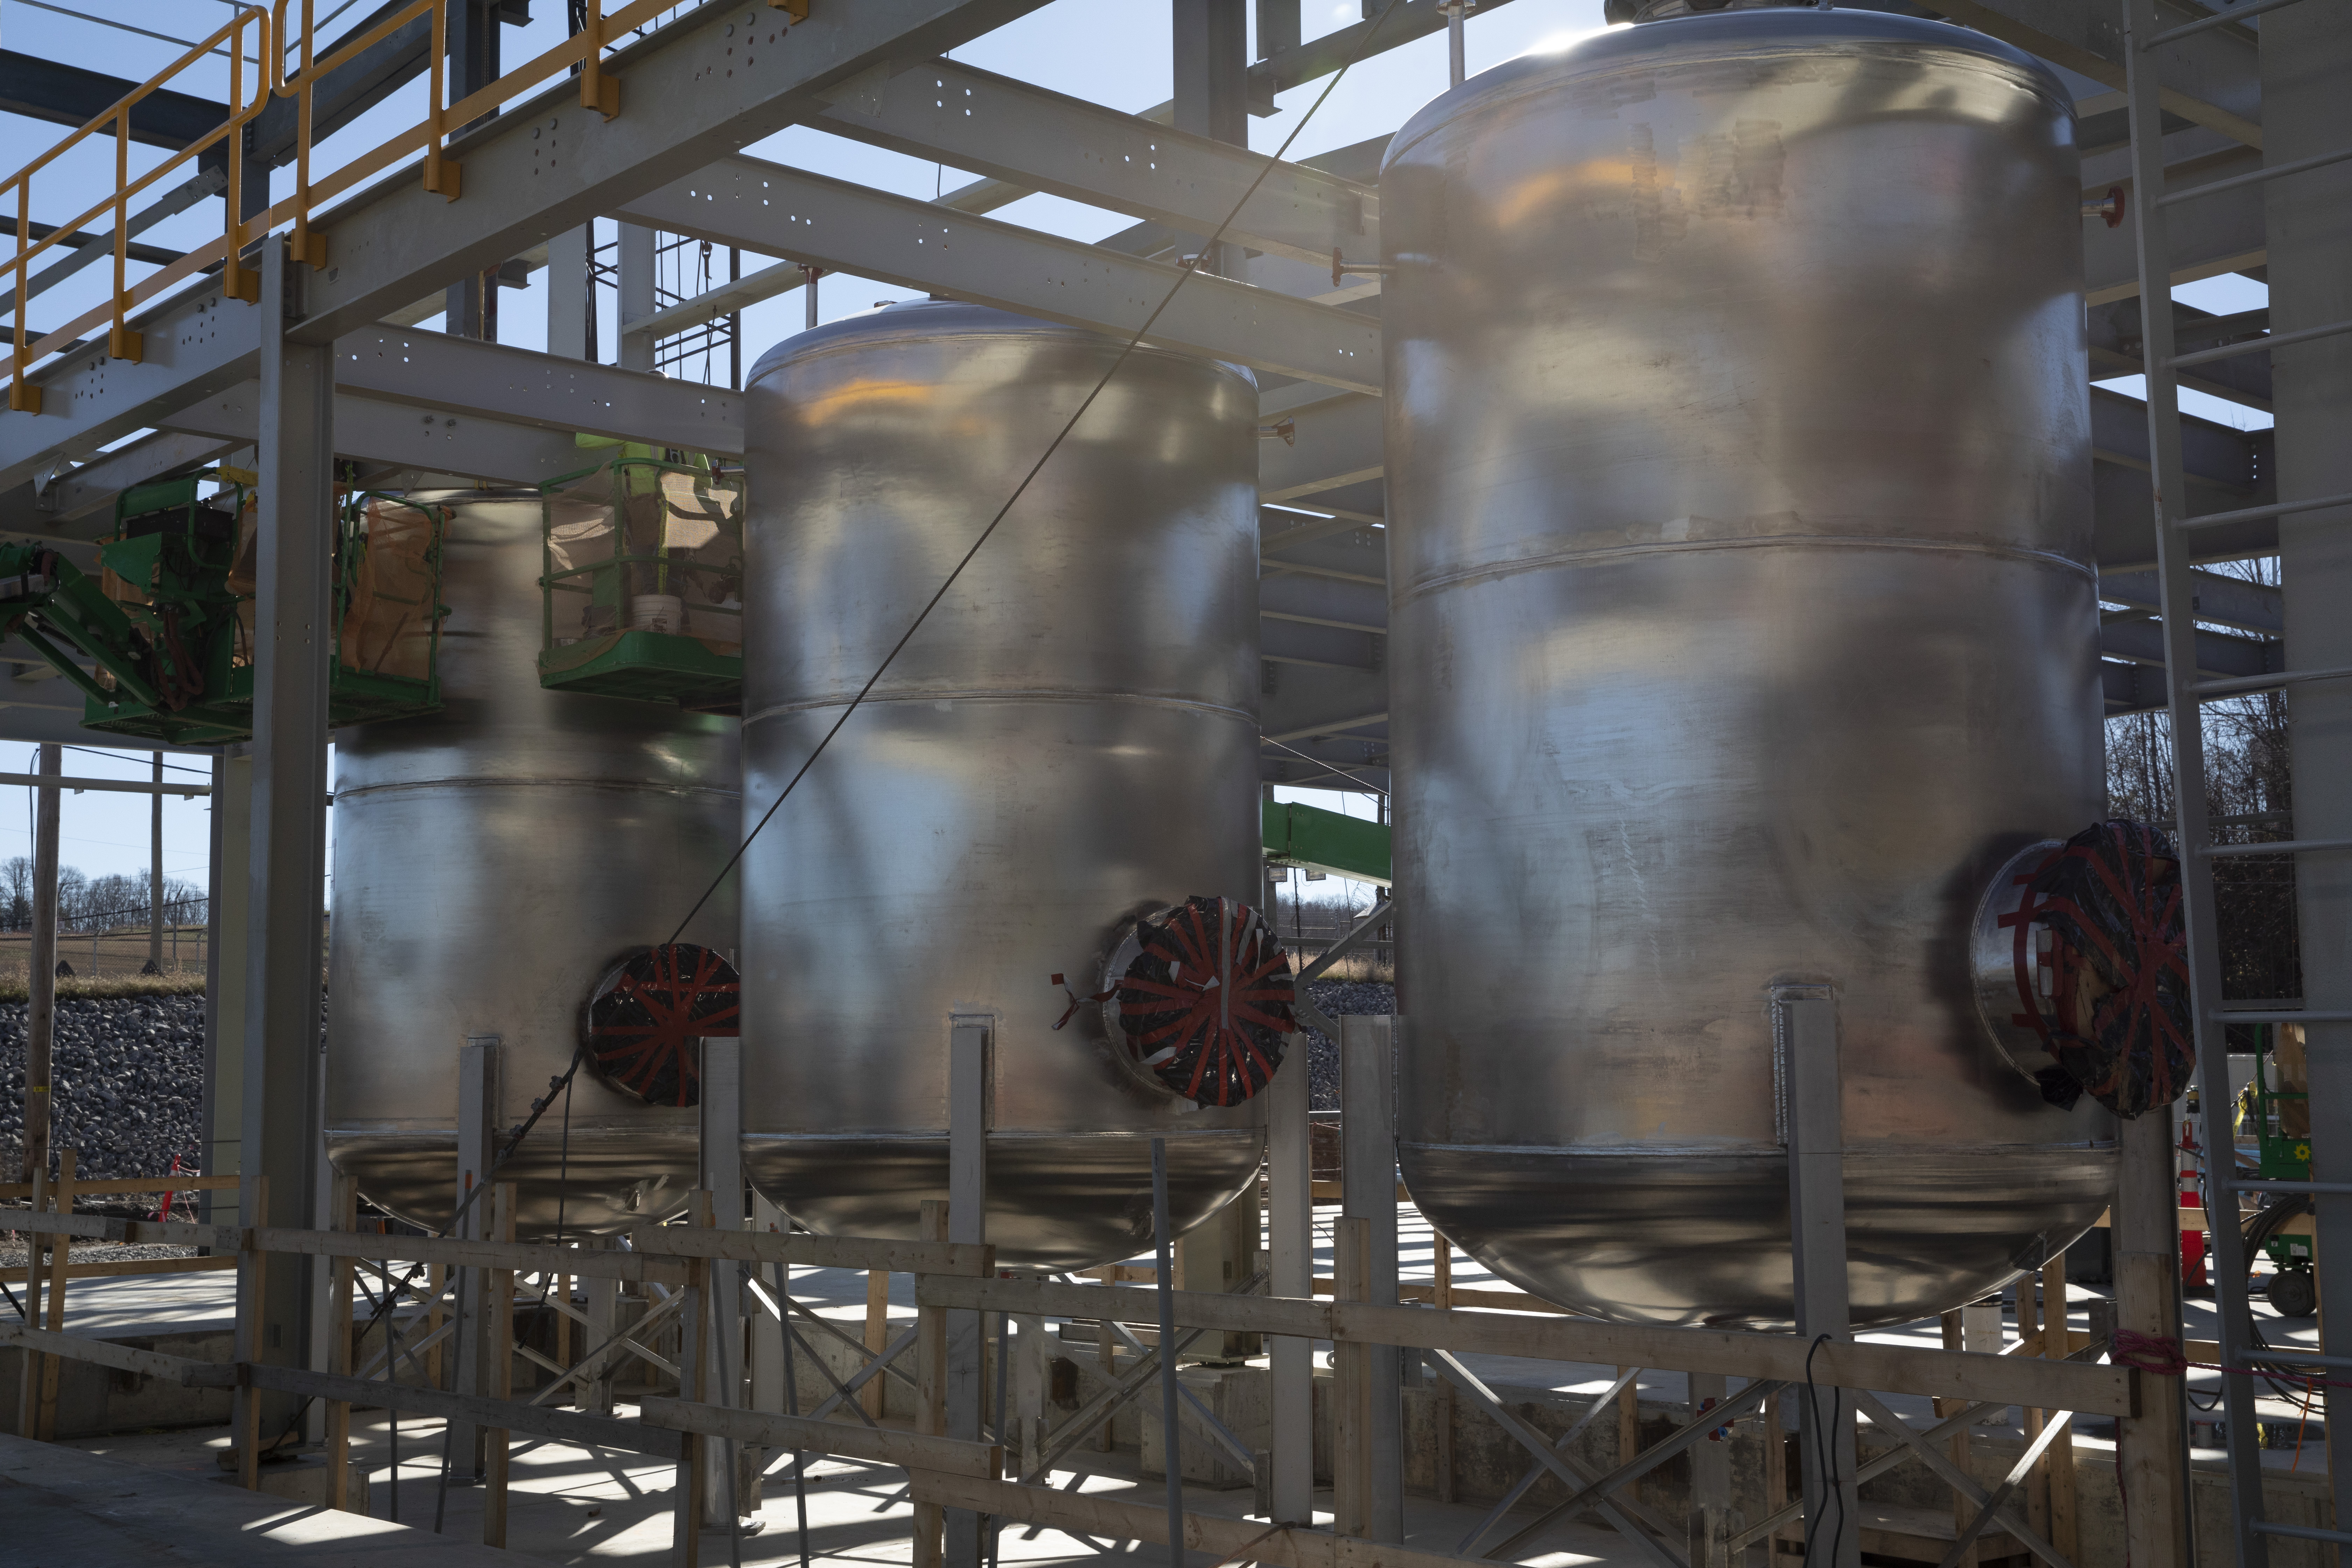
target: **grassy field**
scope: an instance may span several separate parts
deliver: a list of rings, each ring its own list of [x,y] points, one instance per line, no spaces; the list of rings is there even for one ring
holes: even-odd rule
[[[110,996],[174,994],[203,990],[205,973],[205,931],[201,925],[165,930],[163,976],[144,976],[140,973],[149,956],[149,932],[144,927],[102,933],[60,932],[58,953],[72,968],[74,975],[58,979],[60,996]],[[23,1001],[29,967],[29,932],[0,932],[0,1001]]]

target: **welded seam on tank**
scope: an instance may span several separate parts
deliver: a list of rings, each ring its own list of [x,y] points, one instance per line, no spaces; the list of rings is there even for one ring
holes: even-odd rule
[[[1753,1153],[1759,1157],[1777,1157],[1785,1152],[1785,1145],[1767,1141],[1674,1143],[1659,1142],[1549,1144],[1425,1142],[1399,1139],[1399,1149],[1486,1156],[1496,1154],[1605,1159],[1685,1159],[1694,1156],[1727,1157]],[[2080,1140],[2010,1142],[1933,1142],[1922,1141],[1874,1140],[1848,1142],[1845,1152],[1849,1157],[1916,1160],[1948,1154],[2009,1159],[2024,1152],[2059,1151],[2096,1152],[2118,1148],[2115,1140]]]
[[[1400,136],[1381,156],[1383,170],[1431,136],[1474,115],[1484,116],[1501,110],[1524,99],[1635,76],[1651,80],[1711,66],[1750,64],[1777,60],[1818,62],[1826,57],[1861,62],[1879,60],[1900,65],[1908,72],[1933,66],[1969,70],[2026,89],[2072,114],[2073,106],[2061,80],[2045,69],[2034,70],[1973,48],[1909,45],[1872,40],[1844,40],[1827,44],[1792,40],[1706,54],[1677,54],[1664,60],[1652,56],[1569,76],[1541,74],[1518,87],[1484,89],[1408,141]]]
[[[338,802],[368,795],[443,789],[533,788],[571,788],[709,797],[740,801],[741,792],[706,785],[666,784],[659,782],[555,777],[506,777],[481,775],[394,782],[341,787],[333,792]]]
[[[1052,689],[987,689],[915,690],[866,695],[863,706],[889,703],[988,701],[1019,701],[1082,704],[1111,703],[1172,710],[1243,721],[1255,728],[1259,716],[1253,711],[1200,700],[1128,692],[1108,692]],[[764,719],[849,705],[850,698],[842,696],[772,705],[744,715],[741,721],[746,727]]]
[[[1744,549],[1882,550],[1979,555],[2026,564],[2062,568],[2096,584],[2096,567],[2053,552],[1968,542],[1839,535],[1766,535],[1748,538],[1715,540],[1662,541],[1551,552],[1459,570],[1402,585],[1394,590],[1393,602],[1402,603],[1438,590],[1475,580],[1507,577],[1550,568],[1601,563],[1622,558],[1654,554]]]

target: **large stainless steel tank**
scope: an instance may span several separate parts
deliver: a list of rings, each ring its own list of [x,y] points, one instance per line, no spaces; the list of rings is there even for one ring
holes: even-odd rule
[[[445,534],[440,713],[336,732],[326,1118],[331,1156],[368,1197],[416,1224],[445,1224],[454,1197],[458,1051],[469,1035],[501,1037],[500,1131],[517,1125],[579,1046],[586,1004],[600,977],[630,949],[663,942],[735,848],[738,816],[737,721],[659,703],[554,692],[540,686],[536,663],[542,639],[541,495],[522,489],[415,493],[451,509]],[[519,1226],[531,1235],[554,1230],[562,1173],[565,1229],[607,1232],[674,1214],[697,1178],[697,1110],[647,1106],[608,1087],[583,1068],[573,1087],[567,1144],[561,1110],[546,1118],[499,1175],[519,1183]],[[697,916],[680,939],[727,952],[737,946],[731,881]]]
[[[1561,1304],[1646,1323],[1786,1322],[1791,1310],[1789,1217],[1766,988],[1784,980],[1833,983],[1841,1017],[1851,1290],[1856,1323],[1906,1320],[1979,1297],[2083,1231],[2107,1202],[2114,1124],[2092,1106],[2062,1113],[1995,1049],[1973,1013],[1968,943],[1978,897],[2011,852],[2095,821],[2104,801],[2077,159],[2067,94],[2045,67],[1978,33],[1890,15],[1774,7],[1654,21],[1510,62],[1433,100],[1392,142],[1383,167],[1387,406],[1402,1012],[1402,1163],[1414,1198],[1440,1227],[1503,1276]]]
[[[1137,350],[748,851],[742,868],[746,1168],[754,1184],[803,1224],[833,1234],[912,1237],[922,1199],[946,1196],[947,1068],[951,1016],[993,1016],[992,1110],[987,1145],[988,1237],[1007,1266],[1076,1268],[1131,1256],[1150,1238],[1150,1135],[1169,1139],[1173,1220],[1181,1230],[1209,1215],[1253,1177],[1261,1152],[1255,1109],[1195,1110],[1144,1085],[1115,1055],[1099,1006],[1072,1006],[1053,975],[1094,993],[1128,919],[1197,894],[1249,900],[1258,881],[1255,385],[1234,367]],[[755,824],[1118,355],[1117,342],[976,306],[917,300],[828,324],[772,349],[749,377],[744,817]]]

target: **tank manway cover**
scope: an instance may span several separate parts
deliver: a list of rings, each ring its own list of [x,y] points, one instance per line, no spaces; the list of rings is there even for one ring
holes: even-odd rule
[[[2186,1091],[2194,1065],[2189,982],[2185,955],[2183,894],[2177,853],[2163,832],[2144,823],[2109,820],[2079,833],[2050,855],[2032,877],[2029,919],[2046,924],[2054,936],[2054,1027],[2047,1026],[2050,1047],[2063,1071],[2044,1069],[2044,1096],[2068,1108],[2084,1090],[2116,1114],[2128,1119],[2172,1102]]]
[[[651,1105],[684,1107],[699,1103],[699,1043],[705,1037],[740,1035],[740,974],[719,952],[683,942],[636,950],[610,970],[593,993],[588,1008],[586,1046],[599,1075],[613,1088]]]
[[[1116,982],[1117,1017],[1136,1066],[1170,1089],[1202,1105],[1229,1106],[1246,1101],[1263,1089],[1282,1063],[1285,1037],[1297,1029],[1289,960],[1256,910],[1228,900],[1197,897],[1139,923],[1133,935],[1141,949]]]

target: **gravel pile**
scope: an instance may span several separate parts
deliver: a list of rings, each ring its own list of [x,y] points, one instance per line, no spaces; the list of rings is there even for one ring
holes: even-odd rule
[[[1395,987],[1383,982],[1312,981],[1307,988],[1317,1006],[1330,1016],[1392,1014],[1395,1010]],[[1337,1043],[1318,1030],[1310,1029],[1310,1110],[1328,1110],[1339,1109],[1339,1075]]]
[[[88,1178],[165,1175],[176,1154],[184,1172],[199,1168],[205,997],[194,995],[100,1000],[62,998],[55,1005],[53,1146],[78,1150],[78,1173]],[[21,1165],[26,1005],[0,1005],[0,1167],[13,1173]]]

